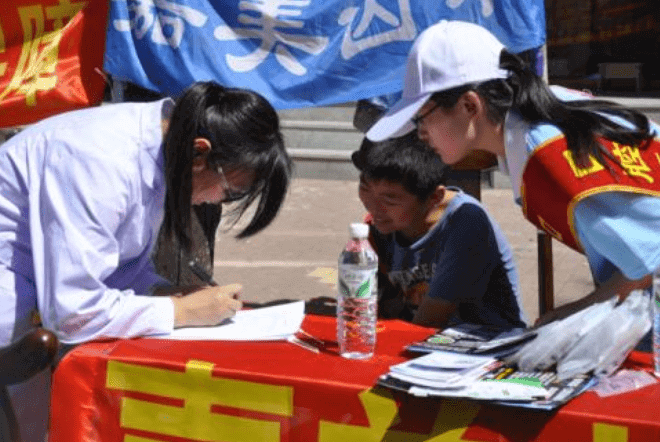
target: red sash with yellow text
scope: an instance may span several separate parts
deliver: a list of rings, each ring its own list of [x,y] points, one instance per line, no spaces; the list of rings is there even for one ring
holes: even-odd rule
[[[522,179],[521,194],[524,216],[540,229],[545,231],[561,242],[582,253],[582,249],[574,229],[573,210],[576,204],[584,198],[602,192],[617,191],[630,192],[660,197],[660,140],[654,139],[646,149],[623,145],[603,139],[599,140],[612,154],[619,164],[607,159],[608,164],[615,171],[612,173],[592,156],[589,157],[589,165],[582,167],[578,166],[571,151],[568,150],[565,137],[559,136],[549,140],[536,149],[526,164]]]

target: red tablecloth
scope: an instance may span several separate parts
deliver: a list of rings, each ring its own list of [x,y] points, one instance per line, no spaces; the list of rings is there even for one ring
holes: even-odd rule
[[[416,398],[373,386],[379,375],[388,371],[388,367],[411,356],[402,352],[404,345],[428,336],[433,330],[398,321],[380,321],[376,356],[367,361],[346,360],[337,355],[334,318],[308,315],[303,324],[304,330],[327,342],[320,353],[316,354],[286,342],[233,342],[142,339],[88,343],[73,349],[59,364],[53,376],[50,442],[105,441],[143,442],[148,441],[297,441],[301,442],[400,441],[551,441],[644,442],[660,440],[660,386],[654,385],[632,392],[604,399],[588,391],[554,413],[480,404],[466,401]],[[647,369],[651,363],[648,355],[634,353],[627,363]]]

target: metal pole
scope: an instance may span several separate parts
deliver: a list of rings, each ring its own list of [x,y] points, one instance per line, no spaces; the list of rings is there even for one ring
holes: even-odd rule
[[[537,234],[538,270],[538,282],[539,292],[538,296],[539,316],[540,316],[554,308],[554,285],[553,270],[552,247],[552,237],[543,231],[539,230]],[[547,83],[548,81],[547,45],[544,44],[541,49],[541,66],[537,66],[537,70],[542,76]]]

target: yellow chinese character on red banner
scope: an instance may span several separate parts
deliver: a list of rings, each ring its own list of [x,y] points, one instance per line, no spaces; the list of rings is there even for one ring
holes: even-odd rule
[[[2,28],[2,24],[0,21],[0,54],[4,53],[5,51],[5,42],[4,33]],[[7,63],[5,62],[0,62],[0,77],[1,77],[5,74],[7,67]]]
[[[39,4],[17,8],[23,32],[23,42],[20,56],[11,79],[7,88],[0,93],[0,102],[10,93],[24,94],[27,106],[36,106],[36,92],[50,90],[56,87],[57,81],[56,69],[59,58],[59,46],[65,25],[86,6],[86,2],[72,2],[68,0],[59,0],[59,4],[55,6],[44,6]],[[0,64],[0,76],[6,69],[6,64]],[[3,38],[0,42],[4,47]]]
[[[628,175],[640,177],[645,179],[650,183],[654,182],[653,178],[645,173],[651,171],[651,168],[646,164],[641,156],[639,149],[636,147],[621,145],[617,143],[613,143],[613,153],[618,159],[621,165]]]
[[[581,178],[587,175],[595,173],[600,171],[605,168],[596,160],[596,158],[590,155],[589,156],[590,165],[587,167],[579,167],[576,163],[572,151],[567,150],[563,152],[563,156],[571,168],[576,178]]]
[[[186,365],[186,372],[181,372],[113,361],[108,362],[106,388],[129,391],[182,400],[184,406],[175,406],[124,397],[121,403],[121,428],[139,430],[175,437],[204,441],[219,440],[230,442],[251,442],[255,441],[276,442],[280,440],[280,423],[277,419],[271,420],[210,412],[213,404],[240,410],[245,410],[285,417],[293,416],[293,391],[292,387],[271,385],[212,376],[213,363],[191,360]]]

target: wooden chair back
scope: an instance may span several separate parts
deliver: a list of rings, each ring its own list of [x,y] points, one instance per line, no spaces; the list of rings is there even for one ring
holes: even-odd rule
[[[0,350],[0,440],[10,442],[21,442],[18,423],[7,392],[7,386],[25,381],[29,379],[52,364],[57,354],[58,348],[58,340],[54,332],[41,328],[33,330],[14,343]]]

